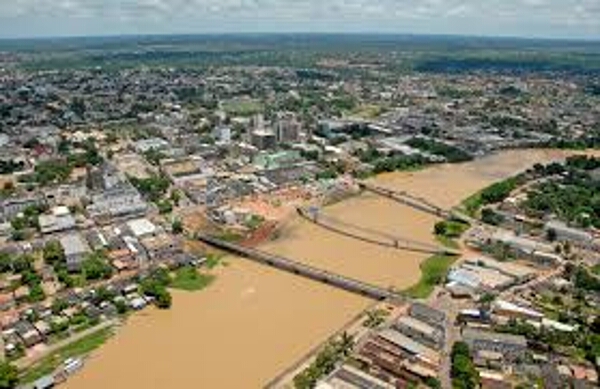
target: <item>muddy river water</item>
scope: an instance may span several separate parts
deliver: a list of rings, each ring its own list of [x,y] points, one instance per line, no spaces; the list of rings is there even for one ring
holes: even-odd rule
[[[195,293],[175,292],[173,307],[169,311],[147,310],[130,318],[111,340],[93,354],[82,371],[67,382],[68,389],[185,388],[258,388],[341,327],[369,305],[370,301],[361,297],[237,258],[227,258],[227,266],[219,267],[217,280],[206,290]],[[383,286],[408,287],[419,279],[419,265],[428,255],[380,247],[335,234],[298,217],[287,223],[278,239],[265,245],[264,249],[349,276]],[[443,165],[412,173],[393,173],[376,177],[377,184],[416,194],[442,206],[451,206],[488,184],[527,168],[537,162],[547,162],[565,157],[562,151],[522,150],[505,152],[462,165]],[[364,194],[327,207],[326,213],[345,220],[425,242],[434,242],[431,233],[436,218],[371,194]]]

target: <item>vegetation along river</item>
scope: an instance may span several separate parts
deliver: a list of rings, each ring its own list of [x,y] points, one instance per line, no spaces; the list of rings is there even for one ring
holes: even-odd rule
[[[216,268],[217,279],[208,289],[196,293],[174,292],[174,306],[168,311],[147,310],[133,316],[115,336],[91,356],[84,369],[65,384],[68,389],[174,388],[258,388],[328,337],[370,304],[369,300],[340,290],[237,258],[226,258],[227,265]],[[277,240],[265,244],[263,248],[323,268],[383,286],[408,287],[420,278],[419,264],[429,255],[380,247],[335,234],[298,217],[287,223]],[[504,152],[472,162],[458,165],[441,165],[411,173],[402,172],[386,174],[373,179],[377,184],[421,196],[441,206],[449,207],[491,183],[525,169],[538,162],[547,162],[566,157],[566,152],[550,150],[520,150]],[[377,196],[367,193],[327,207],[326,213],[352,223],[434,244],[432,230],[436,218]]]

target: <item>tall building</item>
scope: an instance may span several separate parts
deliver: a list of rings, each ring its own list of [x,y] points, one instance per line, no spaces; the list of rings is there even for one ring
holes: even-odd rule
[[[275,134],[271,131],[266,130],[262,129],[260,130],[256,130],[252,132],[252,144],[260,150],[264,150],[271,149],[275,148],[277,144],[277,140]]]
[[[299,141],[301,126],[293,113],[285,113],[279,115],[275,126],[275,130],[277,141],[281,143],[291,143]]]

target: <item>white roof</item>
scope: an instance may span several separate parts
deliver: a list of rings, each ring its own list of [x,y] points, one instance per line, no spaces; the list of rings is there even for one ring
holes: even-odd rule
[[[70,214],[70,211],[68,207],[66,206],[57,206],[52,209],[52,214],[56,216],[65,216]]]
[[[138,219],[127,222],[128,226],[132,232],[136,237],[140,237],[153,234],[156,232],[157,228],[154,224],[147,219],[143,218],[142,219]]]
[[[494,303],[494,308],[497,308],[501,310],[510,311],[517,313],[521,313],[529,316],[541,318],[543,317],[543,314],[533,310],[523,307],[517,305],[507,301],[501,300],[496,300]]]

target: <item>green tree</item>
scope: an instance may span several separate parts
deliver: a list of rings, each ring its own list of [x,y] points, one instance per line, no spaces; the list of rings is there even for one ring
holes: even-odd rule
[[[32,257],[28,255],[20,255],[13,260],[13,271],[17,273],[22,273],[30,271],[34,270],[33,269],[33,263],[34,261]]]
[[[16,387],[18,383],[18,369],[10,363],[4,362],[0,362],[0,389],[11,389]]]
[[[172,223],[172,232],[175,234],[179,234],[183,233],[184,229],[183,222],[179,219],[175,219]]]
[[[62,245],[57,241],[53,240],[48,242],[47,242],[43,249],[43,258],[46,263],[55,267],[61,264],[66,263],[66,257]]]
[[[81,266],[82,272],[86,280],[90,280],[107,279],[112,275],[112,268],[107,262],[105,258],[101,254],[95,253],[90,255],[87,259],[83,261]]]
[[[181,193],[177,190],[172,190],[170,198],[172,203],[176,205],[174,206],[178,206],[180,202],[181,198]]]
[[[0,252],[0,273],[3,273],[8,272],[12,270],[13,261],[10,255],[9,254],[4,252]]]
[[[451,373],[453,388],[460,389],[474,389],[479,387],[479,375],[472,361],[469,348],[467,344],[463,342],[455,342],[452,348],[451,355]]]

